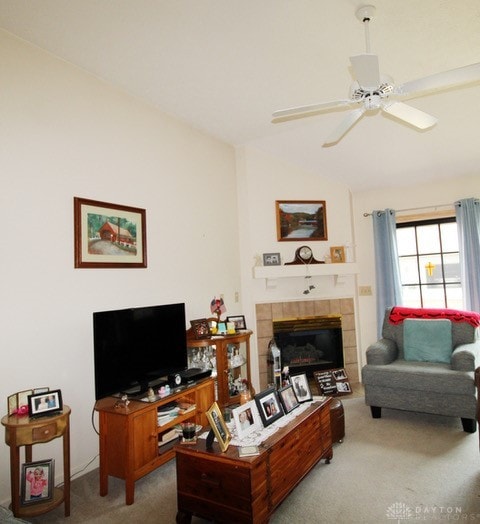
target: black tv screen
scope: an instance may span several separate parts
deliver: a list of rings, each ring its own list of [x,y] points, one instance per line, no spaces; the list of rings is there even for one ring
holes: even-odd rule
[[[186,326],[185,319],[185,304],[180,303],[98,312],[93,313],[95,384],[95,396],[97,400],[104,397],[120,393],[140,394],[157,384],[160,378],[174,372],[182,371],[187,368]]]

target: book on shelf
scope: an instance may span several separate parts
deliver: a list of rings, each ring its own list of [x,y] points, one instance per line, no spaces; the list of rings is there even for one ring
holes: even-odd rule
[[[159,442],[159,446],[161,446],[170,442],[173,440],[177,439],[179,436],[179,434],[176,429],[173,429],[166,432],[160,436]]]
[[[158,407],[157,410],[158,414],[162,414],[162,415],[170,413],[175,411],[179,409],[178,403],[174,401],[167,404]]]
[[[179,414],[185,414],[189,412],[194,411],[196,408],[196,404],[187,402],[179,402],[178,406],[179,410]]]

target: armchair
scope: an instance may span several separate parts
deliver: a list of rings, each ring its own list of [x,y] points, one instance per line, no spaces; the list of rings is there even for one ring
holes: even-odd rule
[[[382,338],[370,346],[366,351],[367,363],[362,370],[362,380],[365,391],[365,403],[371,407],[372,418],[381,418],[381,407],[456,417],[460,417],[464,431],[471,433],[476,431],[477,394],[475,384],[475,371],[480,365],[480,340],[479,335],[480,317],[479,313],[440,309],[422,309],[393,307],[386,310],[383,324]]]

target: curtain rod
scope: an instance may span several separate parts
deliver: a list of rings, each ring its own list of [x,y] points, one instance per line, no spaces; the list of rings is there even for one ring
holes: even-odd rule
[[[395,210],[396,213],[402,212],[417,211],[428,209],[436,210],[437,208],[450,207],[450,208],[454,206],[454,204],[440,204],[442,205],[426,206],[424,207],[412,208]],[[365,217],[372,216],[372,213],[363,213],[364,218]]]

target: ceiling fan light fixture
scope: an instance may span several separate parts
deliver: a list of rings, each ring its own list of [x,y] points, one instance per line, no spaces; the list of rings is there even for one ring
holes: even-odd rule
[[[366,53],[350,57],[354,81],[351,87],[349,99],[341,99],[305,106],[294,107],[273,113],[273,123],[313,116],[321,112],[348,106],[352,109],[327,138],[322,147],[334,146],[357,122],[367,111],[373,113],[380,109],[400,121],[420,130],[429,129],[437,123],[437,118],[400,101],[406,98],[412,99],[432,90],[441,90],[474,82],[480,82],[480,62],[416,79],[405,83],[396,85],[391,78],[385,75],[380,75],[378,56],[370,53],[369,30],[369,22],[373,19],[376,8],[372,5],[363,5],[356,10],[356,16],[364,25],[366,45]]]

